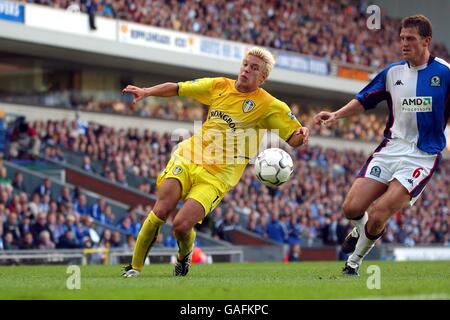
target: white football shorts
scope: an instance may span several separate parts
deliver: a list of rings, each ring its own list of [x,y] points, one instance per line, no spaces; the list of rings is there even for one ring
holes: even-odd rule
[[[370,178],[381,182],[388,185],[391,180],[397,179],[408,191],[411,197],[410,205],[412,206],[421,194],[437,168],[441,158],[441,154],[432,154],[422,151],[414,144],[401,139],[385,139],[374,151],[368,159],[358,175],[360,177]]]

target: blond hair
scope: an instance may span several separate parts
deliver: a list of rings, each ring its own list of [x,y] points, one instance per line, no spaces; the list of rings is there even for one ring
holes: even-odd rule
[[[267,78],[272,70],[275,63],[275,59],[271,52],[266,49],[258,47],[251,47],[246,53],[245,58],[249,55],[251,55],[260,58],[264,63],[263,75]]]

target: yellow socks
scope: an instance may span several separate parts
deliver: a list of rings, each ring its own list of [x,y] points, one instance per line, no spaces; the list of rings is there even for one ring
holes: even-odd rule
[[[158,236],[161,227],[165,222],[156,216],[156,215],[152,210],[144,222],[144,223],[138,235],[133,254],[132,263],[132,268],[141,272],[144,265],[145,260],[151,248],[155,242]]]
[[[181,239],[177,239],[178,247],[179,247],[178,254],[178,260],[181,260],[193,250],[193,247],[196,235],[195,231],[192,228],[190,232],[185,238]]]

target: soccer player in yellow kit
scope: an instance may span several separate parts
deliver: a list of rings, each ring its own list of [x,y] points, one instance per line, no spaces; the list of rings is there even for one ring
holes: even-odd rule
[[[134,277],[139,275],[143,268],[145,260],[158,235],[160,228],[175,209],[179,201],[185,202],[173,219],[173,230],[179,249],[173,273],[176,276],[185,276],[189,271],[195,236],[194,226],[215,209],[226,193],[238,183],[250,158],[257,154],[262,129],[275,130],[281,138],[294,148],[308,142],[309,130],[301,125],[285,103],[272,96],[259,86],[267,79],[275,60],[270,52],[262,48],[254,47],[248,51],[243,59],[237,80],[222,78],[205,78],[192,81],[173,83],[165,83],[148,88],[144,88],[128,85],[122,92],[134,95],[133,104],[148,96],[169,97],[180,95],[193,98],[204,104],[209,106],[208,115],[199,132],[195,132],[192,137],[181,142],[176,149],[163,172],[158,176],[157,183],[158,190],[156,202],[140,230],[136,243],[131,264],[124,268],[123,277]]]

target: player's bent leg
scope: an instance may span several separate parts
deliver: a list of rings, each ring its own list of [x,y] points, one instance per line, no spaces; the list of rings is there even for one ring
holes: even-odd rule
[[[398,180],[394,179],[390,184],[387,192],[374,204],[370,210],[369,220],[367,223],[367,232],[372,235],[382,233],[389,218],[395,213],[404,208],[409,206],[409,204],[411,197],[408,191]]]
[[[342,244],[342,251],[347,254],[354,251],[360,234],[363,230],[368,218],[367,210],[371,204],[383,194],[387,190],[388,186],[381,182],[368,178],[358,178],[353,183],[344,201],[343,208],[344,215],[351,221],[354,226],[351,232],[347,235]]]
[[[205,210],[202,204],[196,200],[189,198],[177,214],[173,222],[173,231],[179,247],[177,258],[173,272],[174,276],[186,276],[190,269],[192,256],[196,234],[193,228],[200,221],[205,217]]]
[[[361,232],[354,252],[348,259],[343,272],[347,274],[349,267],[357,272],[363,260],[374,246],[376,242],[383,234],[388,219],[395,213],[409,205],[409,202],[411,198],[408,191],[401,183],[394,179],[390,184],[387,190],[369,210],[369,218],[364,227],[364,232]]]
[[[143,268],[146,258],[157,238],[161,228],[169,215],[175,208],[181,196],[181,186],[178,180],[169,178],[164,181],[158,192],[158,198],[153,209],[149,214],[142,227],[138,235],[133,254],[131,265],[124,268],[123,277],[134,277],[139,275]]]
[[[344,214],[347,219],[352,220],[360,218],[374,201],[384,194],[388,188],[388,185],[370,178],[364,178],[357,178],[353,183],[350,189],[347,194],[343,204],[343,210]]]

